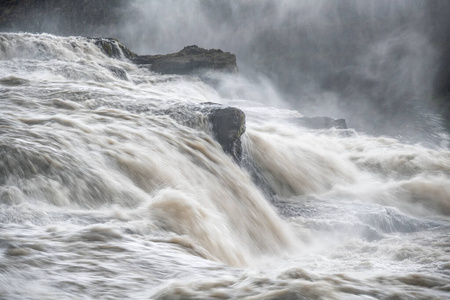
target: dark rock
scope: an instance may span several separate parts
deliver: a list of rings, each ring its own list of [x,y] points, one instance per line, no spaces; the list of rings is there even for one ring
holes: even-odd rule
[[[150,70],[164,74],[189,74],[202,71],[203,70],[211,70],[229,72],[236,72],[237,70],[236,58],[234,54],[220,50],[212,49],[208,50],[194,45],[185,47],[184,49],[176,53],[164,55],[154,55],[136,56],[131,59],[134,63],[141,65],[150,65]]]
[[[327,129],[334,128],[343,129],[347,129],[347,127],[345,119],[335,119],[328,117],[303,117],[296,120],[300,125],[308,128],[315,129]]]
[[[224,151],[232,156],[236,162],[240,163],[242,156],[242,147],[240,138],[246,129],[245,120],[245,115],[242,110],[234,107],[217,107],[208,112],[208,118],[212,125],[215,136],[217,140],[221,145]]]
[[[112,38],[89,38],[101,49],[104,54],[112,58],[123,59],[127,59],[138,65],[146,66],[152,71],[164,74],[178,74],[182,75],[195,73],[199,73],[205,70],[210,70],[226,72],[237,72],[236,56],[228,52],[224,52],[219,49],[204,49],[197,46],[188,46],[176,53],[164,55],[137,55],[117,40]]]
[[[214,103],[207,102],[198,104],[192,103],[172,106],[161,111],[153,111],[154,114],[163,115],[167,115],[183,125],[201,130],[209,131],[227,154],[231,155],[236,162],[240,164],[242,157],[242,147],[240,138],[246,129],[245,120],[245,115],[243,111],[234,107],[229,107]]]

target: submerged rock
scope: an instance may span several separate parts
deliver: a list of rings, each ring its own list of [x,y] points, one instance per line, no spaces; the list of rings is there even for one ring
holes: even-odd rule
[[[148,65],[152,71],[158,72],[164,74],[181,74],[179,75],[189,74],[205,70],[211,70],[229,72],[237,72],[236,56],[228,52],[224,52],[218,49],[213,49],[207,50],[194,45],[192,46],[188,46],[176,53],[164,55],[146,55],[133,57],[131,60],[136,64],[141,65]]]
[[[112,58],[122,59],[123,58],[130,59],[130,60],[137,56],[137,55],[117,40],[113,38],[88,38],[92,40],[93,40],[94,44],[98,46],[102,51],[103,53]]]
[[[127,81],[129,80],[126,70],[123,69],[123,68],[111,65],[107,66],[103,66],[107,69],[117,78],[120,79]]]
[[[302,117],[297,120],[298,123],[302,126],[313,129],[328,129],[332,128],[343,129],[347,129],[347,127],[345,119],[335,119],[328,117]]]

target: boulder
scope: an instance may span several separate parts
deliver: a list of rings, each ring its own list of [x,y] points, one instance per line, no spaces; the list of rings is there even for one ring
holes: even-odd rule
[[[214,134],[216,139],[222,147],[225,152],[231,155],[236,162],[240,163],[242,156],[242,147],[240,138],[246,129],[245,120],[245,115],[243,111],[234,107],[216,107],[207,114],[209,120],[212,125]]]
[[[179,123],[189,127],[210,132],[216,141],[221,145],[224,152],[232,156],[237,163],[241,162],[242,156],[241,135],[246,131],[245,116],[243,111],[235,107],[231,107],[209,102],[199,104],[191,103],[179,105],[174,105],[161,111],[154,111],[155,114],[164,115],[168,115]]]
[[[134,63],[140,65],[149,65],[150,70],[164,74],[178,74],[182,75],[195,73],[205,70],[210,70],[228,72],[237,72],[236,56],[228,52],[224,52],[218,49],[213,49],[207,50],[194,45],[192,46],[188,46],[176,53],[164,55],[149,55],[137,56],[130,58]]]

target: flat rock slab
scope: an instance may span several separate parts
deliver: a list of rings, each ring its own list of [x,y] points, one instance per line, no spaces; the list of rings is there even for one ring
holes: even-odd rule
[[[176,53],[164,55],[149,55],[137,56],[130,58],[134,63],[140,65],[149,65],[150,70],[164,74],[177,74],[184,75],[199,72],[206,70],[210,70],[228,72],[232,73],[237,72],[236,56],[228,52],[224,52],[219,49],[204,49],[194,45],[192,46],[188,46]]]
[[[237,72],[236,56],[228,52],[224,52],[219,49],[204,49],[195,45],[184,47],[180,52],[163,55],[137,55],[125,46],[115,39],[111,38],[89,38],[101,49],[103,53],[110,57],[120,59],[127,59],[135,64],[148,67],[152,71],[164,74],[176,74],[183,75],[199,73],[205,71],[218,71],[232,73]]]

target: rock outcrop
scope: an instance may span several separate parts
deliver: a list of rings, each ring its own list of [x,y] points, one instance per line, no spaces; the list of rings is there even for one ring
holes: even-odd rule
[[[241,163],[242,155],[241,137],[246,129],[246,120],[244,112],[238,108],[234,107],[225,106],[216,103],[207,102],[198,104],[192,103],[172,106],[162,111],[153,112],[156,114],[167,115],[180,123],[189,127],[207,131],[211,133],[216,141],[221,145],[224,152],[232,156],[237,163]]]
[[[245,120],[245,115],[242,110],[234,107],[213,107],[207,115],[209,120],[212,125],[216,139],[222,147],[224,151],[232,156],[236,162],[240,163],[242,156],[242,147],[240,138],[246,129]]]
[[[106,55],[113,58],[121,59],[125,58],[138,65],[149,68],[151,70],[163,74],[176,74],[183,75],[197,73],[208,70],[226,72],[232,73],[237,72],[236,56],[228,52],[224,52],[219,49],[204,49],[195,45],[184,47],[180,52],[163,55],[137,55],[117,40],[113,38],[90,38],[102,51]]]
[[[164,55],[146,55],[133,57],[131,60],[136,64],[141,65],[148,65],[151,70],[157,72],[164,74],[189,74],[205,70],[210,70],[228,72],[237,72],[236,56],[228,52],[224,52],[219,49],[213,49],[207,50],[194,45],[192,46],[188,46],[176,53]]]

